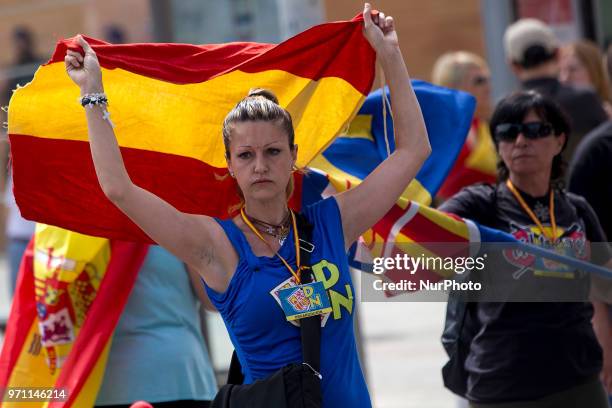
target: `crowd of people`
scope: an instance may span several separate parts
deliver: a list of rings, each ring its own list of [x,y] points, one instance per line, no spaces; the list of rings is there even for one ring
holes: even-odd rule
[[[127,174],[111,124],[105,119],[106,99],[97,99],[94,108],[86,110],[92,156],[101,188],[109,199],[160,246],[151,246],[115,333],[106,372],[96,406],[127,406],[140,399],[158,406],[206,407],[215,399],[217,385],[200,326],[199,304],[218,312],[224,320],[241,366],[245,385],[268,378],[287,365],[302,361],[303,340],[299,328],[289,323],[270,292],[281,284],[315,288],[300,260],[301,223],[311,224],[313,245],[310,265],[326,262],[340,271],[336,284],[352,286],[345,251],[390,209],[431,153],[425,126],[399,46],[393,19],[364,6],[364,34],[376,52],[390,87],[395,133],[395,151],[357,187],[325,199],[296,214],[287,207],[287,194],[297,155],[291,116],[268,90],[255,89],[235,106],[222,123],[227,167],[244,197],[241,214],[226,220],[181,213],[160,198],[134,185]],[[484,58],[467,51],[447,52],[436,61],[431,74],[435,84],[468,92],[476,97],[477,105],[465,145],[434,202],[439,209],[550,248],[585,241],[605,243],[612,234],[612,184],[604,179],[612,172],[612,45],[605,54],[594,43],[584,40],[562,46],[549,26],[535,19],[522,19],[507,27],[503,45],[508,63],[521,87],[494,104],[491,100],[491,72]],[[591,295],[591,277],[579,271],[558,272],[544,269],[530,271],[521,285],[556,285],[560,282],[590,301],[556,302],[475,302],[467,305],[461,334],[465,350],[460,362],[465,372],[465,401],[471,408],[609,407],[608,395],[612,390],[612,299]],[[310,368],[320,379],[322,406],[372,406],[357,352],[351,313],[330,320],[321,328],[320,365]],[[67,51],[65,69],[84,97],[105,93],[96,53],[83,38],[79,39],[83,52]],[[612,269],[612,251],[605,249],[593,253],[592,262]],[[449,303],[448,319],[455,315],[456,303]],[[22,252],[27,238],[19,237]],[[150,300],[172,299],[162,304]],[[377,196],[376,202],[364,198]]]

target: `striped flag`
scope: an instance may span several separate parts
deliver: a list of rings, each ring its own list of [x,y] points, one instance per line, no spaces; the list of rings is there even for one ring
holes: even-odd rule
[[[239,202],[234,181],[227,173],[221,131],[223,118],[252,87],[268,88],[276,94],[280,102],[292,114],[299,151],[298,165],[304,166],[329,145],[335,136],[348,126],[370,90],[374,74],[375,54],[362,33],[362,17],[349,21],[324,24],[312,28],[280,44],[233,43],[220,45],[152,44],[111,45],[88,38],[99,59],[116,135],[130,176],[135,183],[166,200],[183,212],[227,217]],[[37,71],[32,82],[14,93],[9,106],[9,133],[13,166],[14,194],[24,218],[59,226],[90,235],[116,239],[151,241],[104,196],[96,178],[89,150],[85,115],[78,101],[79,91],[66,74],[63,61],[66,49],[76,47],[74,38],[59,42],[51,60]]]

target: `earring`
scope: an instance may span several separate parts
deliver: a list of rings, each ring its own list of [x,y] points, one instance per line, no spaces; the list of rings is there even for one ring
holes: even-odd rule
[[[234,175],[233,171],[230,170],[229,173],[232,178],[235,178]]]

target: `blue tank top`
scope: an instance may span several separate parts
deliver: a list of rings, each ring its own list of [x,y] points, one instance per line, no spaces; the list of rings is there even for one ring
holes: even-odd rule
[[[232,220],[218,220],[239,256],[238,265],[226,291],[219,293],[205,285],[209,297],[221,314],[242,366],[246,384],[267,377],[285,365],[302,361],[300,329],[288,321],[273,294],[278,287],[291,278],[291,274],[277,257],[255,257],[245,236]],[[353,327],[353,314],[356,303],[345,250],[340,214],[335,198],[331,197],[304,208],[303,213],[314,226],[313,235],[314,251],[311,256],[311,265],[316,279],[323,282],[329,293],[333,311],[324,319],[321,342],[321,365],[323,400],[323,407],[371,407],[370,398],[358,358]],[[295,254],[293,234],[291,233],[278,251],[291,265],[295,267]]]

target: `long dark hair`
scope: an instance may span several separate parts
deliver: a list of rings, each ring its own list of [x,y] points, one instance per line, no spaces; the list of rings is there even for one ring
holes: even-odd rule
[[[570,126],[568,118],[559,105],[551,99],[533,90],[528,91],[518,91],[502,99],[497,105],[492,115],[490,123],[490,132],[494,139],[496,148],[499,152],[498,142],[495,137],[495,130],[497,126],[502,123],[521,123],[529,112],[533,110],[540,119],[551,124],[555,135],[560,136],[563,132],[566,137],[562,152],[567,144],[570,132]],[[553,158],[551,172],[551,182],[561,182],[564,174],[566,163],[562,160],[561,152]],[[509,176],[509,171],[500,156],[497,166],[498,174],[498,180],[503,181],[507,180]]]

